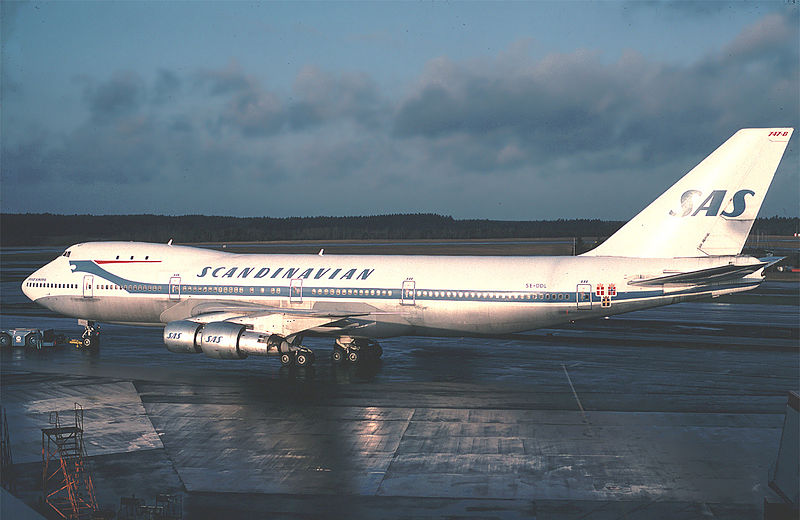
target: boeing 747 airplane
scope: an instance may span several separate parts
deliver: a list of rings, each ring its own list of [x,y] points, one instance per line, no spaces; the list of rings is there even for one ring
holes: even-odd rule
[[[444,336],[488,336],[504,334],[754,289],[763,281],[763,269],[779,259],[741,256],[742,249],[792,134],[792,128],[741,129],[599,247],[577,257],[487,257],[234,254],[193,247],[135,242],[100,242],[75,244],[23,281],[22,291],[34,302],[63,315],[78,318],[85,327],[84,342],[88,346],[98,341],[96,322],[164,327],[163,339],[170,352],[201,353],[216,359],[242,359],[252,355],[277,355],[283,365],[306,366],[314,362],[313,352],[301,344],[304,335],[322,335],[335,338],[332,361],[353,363],[382,354],[376,339],[405,335]]]

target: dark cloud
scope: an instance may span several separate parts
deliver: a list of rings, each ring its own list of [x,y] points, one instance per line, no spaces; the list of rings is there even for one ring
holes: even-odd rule
[[[166,69],[158,69],[157,76],[152,91],[152,101],[157,104],[161,104],[174,99],[179,93],[182,85],[182,81],[176,73]]]
[[[521,43],[492,57],[459,62],[443,57],[431,61],[400,98],[389,97],[365,74],[305,67],[284,93],[235,63],[190,73],[161,69],[145,80],[136,73],[123,71],[84,83],[85,118],[70,131],[54,135],[17,130],[13,140],[3,140],[4,209],[24,212],[28,205],[14,205],[28,193],[54,193],[47,205],[57,211],[81,211],[80,202],[57,196],[67,186],[85,186],[88,192],[97,189],[87,210],[136,213],[145,203],[159,212],[269,215],[350,214],[432,211],[469,217],[528,218],[571,216],[618,218],[629,216],[741,127],[798,125],[798,14],[766,15],[722,49],[685,64],[660,63],[632,51],[612,61],[598,53],[586,50],[536,57]],[[793,193],[790,206],[796,206],[797,154],[788,151],[777,197]],[[596,203],[597,194],[614,184],[629,191],[630,205]],[[568,209],[553,200],[570,200]]]
[[[36,135],[26,136],[25,140],[15,145],[11,145],[8,141],[3,140],[0,146],[0,155],[2,155],[2,180],[8,187],[20,183],[29,183],[36,184],[49,177],[50,166],[43,152],[46,148],[49,138],[41,133]]]
[[[62,181],[85,183],[110,183],[124,185],[140,183],[157,176],[166,158],[166,151],[158,138],[158,132],[154,121],[145,117],[135,117],[117,121],[113,126],[104,127],[88,124],[67,135],[60,146],[47,152],[47,160],[51,166],[48,174]]]
[[[199,85],[207,87],[211,95],[215,96],[228,94],[252,89],[254,81],[245,74],[238,62],[233,61],[225,67],[218,69],[209,69],[198,72],[196,76]]]
[[[553,162],[570,156],[568,167],[601,174],[638,161],[664,161],[676,155],[706,151],[740,127],[786,125],[797,122],[798,46],[796,15],[769,15],[748,29],[719,54],[703,57],[693,64],[682,66],[654,63],[632,52],[609,64],[600,55],[584,51],[548,56],[538,61],[522,55],[506,62],[502,56],[493,62],[453,62],[443,58],[431,63],[417,86],[398,107],[394,120],[394,135],[403,138],[418,138],[418,145],[430,148],[429,157],[439,156],[462,168],[495,172],[517,167],[519,161],[505,161],[507,146],[514,146],[514,156],[551,168]]]
[[[198,75],[199,86],[205,87],[212,96],[224,100],[223,110],[209,121],[210,127],[218,131],[229,128],[236,130],[246,137],[263,137],[275,134],[282,128],[286,120],[285,108],[277,95],[265,89],[258,80],[244,72],[238,63],[233,62],[224,68],[201,71]]]
[[[785,73],[797,70],[799,37],[797,32],[800,25],[800,11],[795,10],[782,14],[774,13],[766,16],[740,33],[735,40],[724,49],[721,62],[735,65],[751,67],[755,64],[762,64],[766,72],[772,72],[776,69],[785,67]],[[752,69],[748,72],[759,72]]]
[[[382,112],[385,108],[377,87],[372,80],[363,74],[343,73],[336,75],[325,72],[315,67],[306,67],[298,74],[293,87],[293,95],[298,99],[290,108],[291,116],[290,120],[294,127],[301,128],[318,125],[330,120],[348,119],[366,127],[375,127],[379,122]]]
[[[222,110],[211,123],[211,127],[218,129],[231,128],[250,138],[265,138],[283,131],[304,132],[330,122],[350,121],[365,127],[375,127],[379,123],[384,106],[375,84],[364,74],[344,73],[336,75],[325,72],[315,67],[306,67],[298,74],[290,94],[282,96],[268,89],[254,77],[245,73],[238,64],[233,63],[221,69],[209,69],[198,74],[198,84],[214,97],[223,101]]]
[[[285,122],[285,112],[280,99],[276,96],[264,90],[254,88],[237,92],[228,102],[219,120],[224,125],[238,129],[244,137],[262,137],[275,134],[281,130]]]
[[[115,72],[109,80],[99,83],[91,82],[85,87],[84,96],[93,121],[97,123],[105,123],[120,117],[128,115],[136,111],[146,99],[144,82],[138,74],[127,71]]]

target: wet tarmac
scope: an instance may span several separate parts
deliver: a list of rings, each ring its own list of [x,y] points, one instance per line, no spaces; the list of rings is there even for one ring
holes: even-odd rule
[[[457,338],[397,338],[383,341],[384,359],[378,366],[334,367],[327,359],[333,340],[312,337],[306,343],[318,353],[314,370],[286,370],[275,359],[213,360],[200,355],[173,355],[163,346],[159,329],[105,325],[100,349],[95,353],[67,347],[32,350],[12,349],[1,353],[0,397],[7,412],[17,479],[16,495],[32,505],[39,499],[41,428],[46,427],[49,410],[69,411],[77,400],[85,409],[85,436],[99,502],[116,511],[120,497],[135,494],[151,504],[158,492],[182,494],[186,518],[758,518],[764,496],[774,497],[767,486],[769,468],[777,456],[787,392],[800,386],[799,354],[800,298],[797,282],[767,282],[754,292],[736,299],[677,305],[564,327],[491,339]],[[60,250],[5,250],[0,274],[1,328],[33,326],[79,336],[77,323],[28,304],[18,289],[21,279]]]

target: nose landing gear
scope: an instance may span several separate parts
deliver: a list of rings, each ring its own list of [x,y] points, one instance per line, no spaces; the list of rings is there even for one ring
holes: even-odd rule
[[[100,326],[96,322],[88,320],[78,320],[79,325],[84,325],[85,329],[81,338],[81,345],[85,348],[91,349],[99,347],[100,337]]]

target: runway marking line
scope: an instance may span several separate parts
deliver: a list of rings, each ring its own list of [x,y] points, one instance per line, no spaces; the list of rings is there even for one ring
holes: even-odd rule
[[[575,399],[585,422],[589,422],[586,415],[585,411],[581,403],[567,370],[566,366],[563,362],[561,365],[566,377],[572,392]]]

